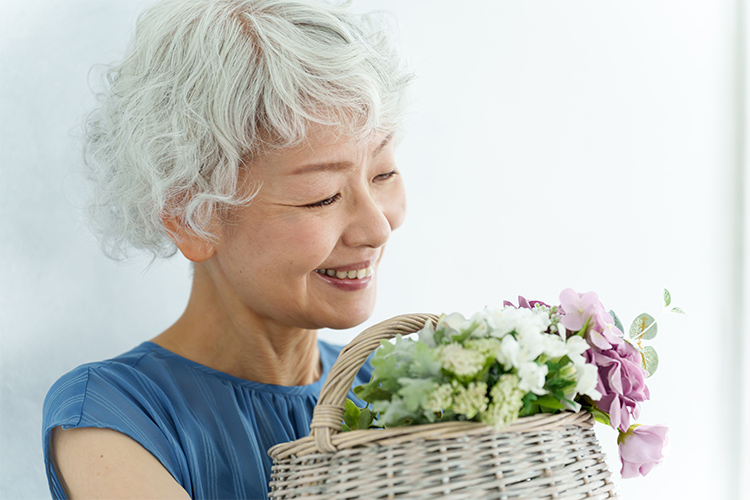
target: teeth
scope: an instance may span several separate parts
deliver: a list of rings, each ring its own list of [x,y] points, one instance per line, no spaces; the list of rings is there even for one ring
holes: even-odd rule
[[[338,271],[327,269],[318,269],[316,270],[319,274],[326,275],[330,277],[335,277],[339,279],[362,279],[371,276],[374,272],[372,267],[368,267],[364,269],[345,271]]]

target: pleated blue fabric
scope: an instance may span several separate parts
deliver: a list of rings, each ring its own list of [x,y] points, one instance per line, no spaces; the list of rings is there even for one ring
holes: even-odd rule
[[[111,360],[83,365],[64,375],[52,386],[45,400],[43,412],[43,448],[49,485],[53,498],[66,498],[49,456],[49,440],[52,429],[61,425],[64,429],[91,427],[112,429],[130,436],[156,457],[183,488],[195,499],[266,499],[272,462],[266,451],[272,446],[308,435],[312,412],[323,384],[341,348],[318,340],[323,372],[317,383],[301,386],[276,386],[244,380],[191,361],[150,342],[146,342],[132,350]],[[371,368],[368,362],[358,373],[354,386],[370,380]],[[365,405],[350,392],[349,397],[360,406]]]

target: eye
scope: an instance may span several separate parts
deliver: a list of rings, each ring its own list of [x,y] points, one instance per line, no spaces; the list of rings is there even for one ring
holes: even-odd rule
[[[310,208],[316,208],[326,206],[334,203],[340,199],[341,195],[338,193],[331,197],[318,202],[316,202],[311,204],[303,205],[303,207]]]
[[[389,172],[377,175],[373,180],[380,181],[388,180],[396,175],[398,175],[398,173],[395,169]]]

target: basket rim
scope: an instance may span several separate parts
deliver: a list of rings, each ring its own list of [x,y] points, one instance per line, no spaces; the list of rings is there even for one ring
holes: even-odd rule
[[[319,450],[313,434],[293,441],[278,444],[268,449],[268,455],[275,460],[283,460],[293,456],[297,457],[322,453],[332,454],[337,451],[361,447],[393,445],[418,440],[434,440],[490,434],[537,432],[557,430],[571,426],[590,428],[594,426],[594,417],[590,412],[583,410],[578,412],[566,411],[554,414],[544,413],[520,418],[505,428],[496,429],[484,423],[469,421],[452,421],[410,426],[401,426],[384,429],[368,429],[348,431],[332,436],[331,443],[336,450],[327,452]]]

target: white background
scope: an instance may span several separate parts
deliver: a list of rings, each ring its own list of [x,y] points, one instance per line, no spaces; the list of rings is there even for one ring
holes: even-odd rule
[[[626,321],[643,311],[659,313],[663,286],[691,316],[665,316],[654,344],[662,357],[659,372],[649,383],[653,400],[645,404],[640,422],[670,425],[671,455],[646,478],[620,482],[614,431],[601,427],[598,434],[624,499],[750,499],[740,476],[750,476],[747,427],[748,315],[750,274],[747,264],[748,235],[750,179],[745,162],[745,15],[740,0],[449,0],[369,0],[356,2],[358,10],[388,9],[399,24],[399,42],[416,75],[407,132],[397,152],[409,194],[410,212],[406,223],[393,237],[380,275],[380,303],[370,323],[404,312],[471,312],[520,294],[554,303],[561,289],[593,290]],[[144,2],[116,0],[0,0],[0,369],[0,498],[48,498],[43,468],[40,433],[42,400],[54,379],[80,363],[114,356],[159,333],[181,314],[189,292],[189,267],[179,256],[145,271],[145,259],[119,265],[102,257],[81,218],[79,124],[92,103],[86,76],[93,64],[118,60]],[[325,338],[344,344],[356,332],[325,332]]]

